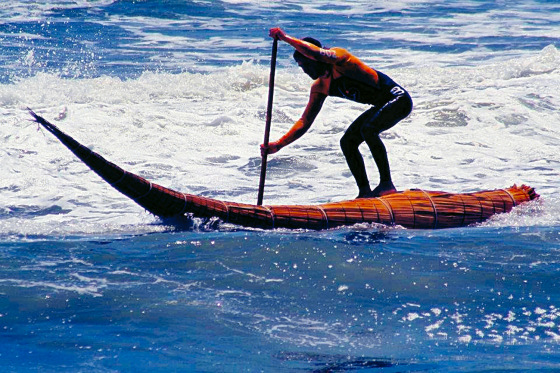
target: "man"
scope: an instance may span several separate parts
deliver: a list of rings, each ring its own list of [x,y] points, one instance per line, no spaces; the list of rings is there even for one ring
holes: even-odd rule
[[[271,28],[270,36],[285,42],[295,48],[294,58],[303,71],[313,79],[309,100],[302,116],[285,135],[275,142],[270,142],[267,148],[261,144],[261,152],[274,153],[301,137],[311,126],[319,112],[327,96],[337,96],[361,103],[373,105],[353,122],[340,140],[341,148],[359,189],[358,198],[376,197],[397,192],[392,181],[386,149],[379,136],[380,133],[390,128],[410,114],[412,107],[412,100],[407,92],[386,75],[368,66],[346,50],[341,48],[323,48],[320,42],[312,38],[297,39],[288,35],[280,28]],[[363,160],[358,148],[365,140],[372,154],[380,175],[379,184],[372,192]]]

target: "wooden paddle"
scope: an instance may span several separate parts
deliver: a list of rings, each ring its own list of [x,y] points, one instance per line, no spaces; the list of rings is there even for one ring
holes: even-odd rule
[[[263,145],[264,143],[265,150],[268,146],[271,123],[272,108],[273,102],[274,84],[276,61],[277,52],[278,38],[274,38],[272,49],[271,64],[269,80],[269,84],[268,103],[267,109],[265,131]],[[268,152],[266,149],[262,156],[262,160],[260,178],[259,188],[258,193],[257,205],[262,205],[263,199],[265,180],[266,175],[267,159]]]

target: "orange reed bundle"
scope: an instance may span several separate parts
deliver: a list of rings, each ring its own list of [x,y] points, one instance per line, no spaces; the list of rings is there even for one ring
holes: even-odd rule
[[[359,223],[378,223],[388,225],[397,225],[414,229],[429,229],[459,227],[481,222],[495,214],[509,212],[516,205],[537,198],[534,188],[524,186],[464,194],[457,194],[441,192],[431,192],[415,189],[377,198],[359,199],[316,205],[293,205],[259,206],[226,202],[185,194],[186,202],[185,211],[191,212],[196,216],[216,216],[226,221],[241,225],[268,228],[290,228],[325,229]]]

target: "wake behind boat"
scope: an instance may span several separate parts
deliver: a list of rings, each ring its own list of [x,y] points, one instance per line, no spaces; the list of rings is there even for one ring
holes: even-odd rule
[[[523,185],[519,187],[515,185],[509,188],[461,194],[413,189],[380,197],[358,199],[314,205],[273,205],[263,206],[230,202],[179,192],[151,182],[139,176],[122,169],[81,144],[42,117],[29,110],[35,121],[41,125],[56,137],[83,162],[112,186],[154,215],[161,217],[178,217],[191,214],[195,217],[207,218],[216,217],[226,222],[248,227],[270,228],[311,229],[318,230],[364,223],[375,223],[387,225],[397,225],[413,229],[430,229],[460,227],[482,222],[496,214],[509,212],[517,205],[539,198],[533,188]]]

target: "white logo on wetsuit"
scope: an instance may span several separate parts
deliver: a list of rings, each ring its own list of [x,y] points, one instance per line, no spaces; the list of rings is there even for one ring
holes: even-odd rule
[[[401,87],[397,86],[394,86],[389,92],[395,96],[399,96],[404,94],[406,92]]]

